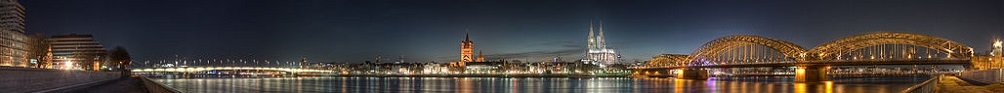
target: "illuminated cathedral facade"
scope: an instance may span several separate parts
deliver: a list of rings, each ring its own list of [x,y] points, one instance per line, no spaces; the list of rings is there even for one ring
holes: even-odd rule
[[[594,28],[593,23],[594,22],[590,21],[589,32],[589,36],[587,40],[587,53],[582,61],[597,64],[607,65],[612,64],[616,64],[620,63],[619,61],[619,57],[613,49],[607,48],[604,35],[602,21],[599,23],[598,30],[598,34],[594,33]]]

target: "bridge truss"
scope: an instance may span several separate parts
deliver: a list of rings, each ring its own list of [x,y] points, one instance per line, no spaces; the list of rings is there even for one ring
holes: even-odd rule
[[[889,60],[899,62],[913,60],[967,60],[974,56],[972,48],[946,39],[927,35],[897,32],[878,32],[856,35],[838,39],[818,46],[809,50],[796,44],[781,40],[757,36],[747,35],[737,35],[718,38],[708,42],[701,46],[688,56],[684,57],[680,56],[655,57],[647,64],[642,68],[661,67],[715,66],[729,65],[785,64],[819,62],[884,62],[884,60]]]

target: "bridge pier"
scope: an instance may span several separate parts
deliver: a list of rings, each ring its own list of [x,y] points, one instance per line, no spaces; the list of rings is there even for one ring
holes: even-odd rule
[[[797,66],[795,70],[795,82],[801,83],[810,82],[816,82],[827,81],[827,72],[829,68],[828,66]]]
[[[677,78],[685,79],[700,80],[705,80],[708,78],[709,74],[708,70],[696,69],[689,69],[683,68],[685,69],[680,69],[678,73]]]

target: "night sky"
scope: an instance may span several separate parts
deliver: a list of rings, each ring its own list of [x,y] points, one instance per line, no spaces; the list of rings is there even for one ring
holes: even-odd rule
[[[122,46],[127,48],[136,61],[174,60],[174,55],[189,59],[221,58],[296,61],[303,55],[313,62],[338,62],[361,63],[366,60],[374,60],[375,55],[383,55],[385,62],[395,61],[403,54],[408,62],[447,62],[459,59],[459,44],[464,38],[465,29],[469,29],[477,50],[483,50],[488,59],[504,58],[537,62],[560,55],[564,60],[577,60],[584,54],[589,19],[603,20],[608,46],[617,50],[627,62],[644,61],[657,54],[689,54],[703,43],[722,36],[743,34],[763,36],[790,41],[808,48],[843,37],[877,31],[911,32],[942,37],[968,45],[979,51],[986,51],[994,37],[1004,37],[1004,0],[796,0],[792,1],[776,0],[755,1],[751,0],[722,1],[712,0],[665,0],[639,1],[619,0],[599,1],[577,0],[529,0],[525,1],[513,0],[496,1],[474,0],[190,0],[21,0],[26,9],[28,34],[40,33],[49,35],[75,33],[92,34],[106,47]]]

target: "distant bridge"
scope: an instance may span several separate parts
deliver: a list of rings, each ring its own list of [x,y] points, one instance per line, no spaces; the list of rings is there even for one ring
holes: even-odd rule
[[[830,66],[855,66],[878,65],[957,65],[972,66],[974,53],[972,48],[946,39],[932,36],[911,33],[889,32],[878,32],[851,36],[839,39],[808,49],[786,41],[758,36],[744,35],[738,35],[722,37],[706,43],[689,55],[662,55],[655,57],[648,63],[642,66],[628,67],[634,70],[634,75],[643,76],[677,73],[678,78],[701,79],[708,77],[707,68],[736,68],[759,67],[795,67],[796,82],[817,82],[826,80],[826,72]]]
[[[178,67],[156,68],[145,68],[133,69],[132,72],[182,72],[186,73],[197,72],[207,71],[222,70],[252,70],[273,71],[278,71],[296,73],[305,72],[309,72],[330,73],[334,73],[335,71],[330,70],[314,69],[298,68],[276,67],[234,67],[226,66],[224,67]]]

